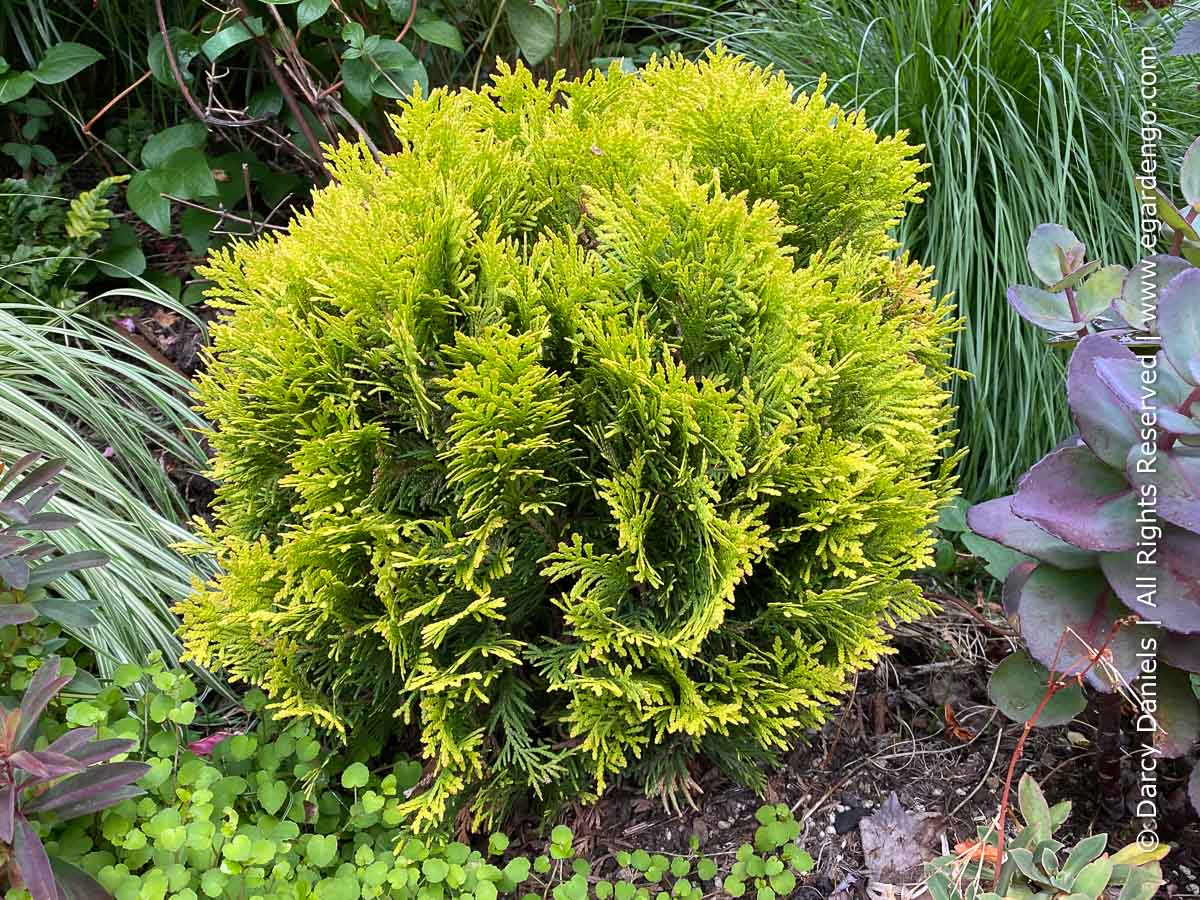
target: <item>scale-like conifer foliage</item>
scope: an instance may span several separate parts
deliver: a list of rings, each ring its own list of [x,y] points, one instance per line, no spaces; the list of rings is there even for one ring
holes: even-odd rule
[[[814,96],[795,98],[785,81],[720,52],[699,64],[670,59],[633,76],[618,71],[540,84],[525,70],[503,72],[488,89],[411,100],[395,121],[404,150],[376,164],[361,147],[343,145],[330,154],[336,181],[288,231],[216,256],[209,271],[228,310],[200,396],[213,428],[218,524],[206,535],[225,573],[182,606],[184,636],[194,659],[264,688],[284,714],[306,716],[345,736],[385,732],[425,756],[427,774],[405,808],[419,827],[463,811],[484,824],[529,795],[543,807],[597,795],[618,776],[636,776],[648,791],[688,791],[690,760],[700,754],[752,786],[846,688],[848,677],[887,651],[884,623],[920,615],[927,607],[905,574],[930,558],[929,522],[953,490],[946,448],[949,318],[930,298],[927,270],[889,255],[888,230],[921,190],[913,148]]]

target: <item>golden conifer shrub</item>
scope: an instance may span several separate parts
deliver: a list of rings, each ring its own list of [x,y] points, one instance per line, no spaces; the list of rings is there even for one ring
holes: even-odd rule
[[[424,757],[427,776],[403,809],[418,829],[464,814],[486,826],[527,797],[545,809],[596,796],[618,777],[635,778],[650,793],[688,791],[690,759],[701,755],[750,786],[846,691],[848,678],[887,652],[885,625],[928,609],[906,574],[930,561],[929,525],[954,488],[947,448],[950,316],[931,296],[928,270],[890,255],[889,231],[923,187],[911,145],[873,134],[861,119],[815,96],[796,96],[784,79],[719,51],[701,62],[657,61],[635,76],[617,70],[547,83],[506,69],[483,91],[438,92],[406,102],[394,123],[404,149],[376,163],[360,145],[330,151],[334,180],[286,232],[217,254],[207,273],[225,313],[200,390],[215,452],[217,525],[203,534],[224,572],[180,607],[190,658],[265,689],[282,714],[308,717],[349,741],[372,735]]]

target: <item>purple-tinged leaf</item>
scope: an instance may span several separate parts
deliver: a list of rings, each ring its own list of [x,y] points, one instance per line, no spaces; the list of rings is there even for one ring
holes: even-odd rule
[[[45,585],[67,573],[84,569],[102,566],[108,563],[108,557],[101,553],[94,551],[78,551],[56,557],[38,568],[31,575],[29,581],[30,587],[39,587]]]
[[[97,729],[93,727],[83,727],[70,730],[48,745],[47,750],[59,753],[69,754],[83,746],[94,739],[97,733]]]
[[[0,477],[0,492],[16,478],[19,474],[37,461],[41,456],[41,452],[35,451],[25,455],[16,461],[4,472],[3,477]]]
[[[1068,448],[1053,452],[1037,463],[1022,479],[1012,501],[1012,511],[1060,539],[1085,550],[1112,552],[1133,549],[1137,542],[1135,497],[1132,489],[1121,472],[1106,465],[1087,448]]]
[[[79,748],[66,752],[69,756],[85,765],[91,765],[107,761],[118,755],[129,752],[137,746],[136,741],[125,739],[108,739],[89,743]]]
[[[1200,765],[1196,765],[1192,770],[1188,783],[1188,795],[1194,810],[1200,815]]]
[[[40,513],[30,516],[29,521],[23,526],[27,531],[36,532],[47,532],[61,530],[73,527],[78,524],[77,520],[65,515],[49,512],[47,513]]]
[[[57,810],[62,818],[67,819],[104,809],[130,797],[141,795],[144,791],[130,785],[151,770],[147,764],[134,762],[121,762],[96,766],[60,782],[26,804],[24,808],[29,812]]]
[[[30,570],[27,560],[19,556],[0,558],[0,584],[10,589],[23,591],[29,586]]]
[[[1158,642],[1157,653],[1159,661],[1186,671],[1200,674],[1200,641],[1193,636],[1168,632],[1163,632]]]
[[[1012,568],[1004,582],[1002,593],[1002,604],[1005,615],[1010,621],[1015,620],[1019,613],[1020,595],[1028,579],[1035,570],[1038,564],[1034,562],[1023,562]]]
[[[48,780],[83,771],[85,765],[67,755],[46,750],[42,751],[32,751],[20,750],[10,755],[9,760],[16,767],[40,780]]]
[[[1027,259],[1034,274],[1046,285],[1053,285],[1082,264],[1085,254],[1085,247],[1069,229],[1057,224],[1042,224],[1035,228],[1027,244]],[[1067,264],[1064,271],[1064,258]]]
[[[1184,156],[1181,168],[1180,181],[1180,189],[1188,205],[1200,210],[1200,138],[1196,138],[1189,147]]]
[[[1011,285],[1007,291],[1007,299],[1014,309],[1021,317],[1040,328],[1058,334],[1068,334],[1078,331],[1085,323],[1073,319],[1065,293],[1053,294],[1039,288],[1023,285]]]
[[[1157,711],[1155,717],[1157,728],[1153,741],[1154,746],[1164,758],[1178,758],[1187,754],[1200,735],[1200,704],[1193,690],[1188,675],[1178,670],[1160,666],[1156,674],[1157,700]]]
[[[1023,651],[1018,651],[1005,658],[993,672],[988,685],[989,696],[1004,715],[1018,723],[1028,722],[1036,711],[1042,708],[1034,727],[1051,727],[1067,724],[1084,711],[1087,701],[1077,683],[1057,691],[1050,700],[1043,705],[1043,701],[1049,691],[1049,671]]]
[[[33,828],[22,816],[17,815],[13,847],[13,856],[25,888],[31,895],[33,900],[58,900],[58,894],[53,874],[45,848]]]
[[[1103,462],[1117,470],[1123,469],[1131,447],[1140,442],[1136,407],[1128,404],[1102,381],[1097,366],[1100,361],[1117,361],[1137,363],[1136,356],[1106,333],[1098,333],[1083,338],[1073,352],[1068,366],[1067,383],[1068,405],[1084,442]]]
[[[0,787],[0,844],[11,846],[13,841],[16,811],[15,807],[16,797],[16,787],[10,784]]]
[[[98,622],[97,618],[89,607],[84,602],[69,600],[63,597],[49,596],[33,602],[39,614],[70,629],[83,630],[94,627]]]
[[[1156,409],[1158,429],[1180,435],[1200,435],[1200,421],[1191,417],[1190,410],[1197,402],[1189,398],[1193,388],[1179,378],[1161,351],[1154,359],[1154,366],[1148,365],[1143,361],[1150,358],[1114,359],[1101,359],[1096,361],[1096,369],[1100,378],[1122,402],[1142,415]]]
[[[20,556],[27,561],[31,563],[57,552],[57,547],[48,542],[41,542],[27,547],[20,552]]]
[[[1146,619],[1159,620],[1169,631],[1193,634],[1200,632],[1200,535],[1167,525],[1155,548],[1145,548],[1140,551],[1144,555],[1140,565],[1137,551],[1102,555],[1101,566],[1108,582],[1121,600],[1134,612]]]
[[[1129,613],[1117,600],[1099,571],[1066,572],[1044,564],[1037,567],[1024,583],[1019,606],[1020,631],[1032,656],[1047,667],[1067,676],[1077,675],[1088,669],[1087,681],[1100,691],[1111,692],[1115,686],[1106,667],[1100,663],[1088,670],[1093,657],[1108,638],[1117,619]],[[1139,628],[1127,627],[1119,631],[1108,646],[1108,658],[1120,677],[1116,681],[1133,682],[1139,671]]]
[[[0,557],[6,557],[24,549],[30,545],[31,541],[21,535],[5,533],[0,533]]]
[[[1176,36],[1172,46],[1166,55],[1171,56],[1185,56],[1200,53],[1200,19],[1193,18],[1184,22]],[[1200,800],[1195,804],[1200,812]]]
[[[23,505],[18,502],[5,499],[0,501],[0,515],[21,526],[28,521],[29,516]]]
[[[972,532],[1040,560],[1068,570],[1092,568],[1096,565],[1096,554],[1073,546],[1052,535],[1030,522],[1015,515],[1012,509],[1012,495],[973,506],[968,512],[967,520]]]
[[[1048,288],[1051,293],[1057,293],[1075,288],[1081,282],[1099,269],[1101,265],[1100,261],[1094,260],[1075,269]]]
[[[1106,312],[1120,295],[1128,270],[1121,265],[1110,265],[1100,270],[1084,282],[1077,292],[1075,298],[1077,308],[1084,319],[1089,321]]]
[[[1163,350],[1174,368],[1191,385],[1200,385],[1200,269],[1190,268],[1172,279],[1163,292],[1159,302],[1159,332],[1162,336]]]
[[[31,514],[36,514],[41,512],[52,498],[58,494],[62,488],[61,483],[56,482],[44,486],[35,492],[25,504],[27,512]],[[33,520],[31,517],[31,524]]]
[[[51,858],[51,864],[63,900],[112,900],[111,895],[89,875],[69,863],[57,858]]]
[[[1121,295],[1114,302],[1121,317],[1133,328],[1145,329],[1155,324],[1159,300],[1168,283],[1181,272],[1192,270],[1192,266],[1185,260],[1175,256],[1162,254],[1141,259],[1128,274],[1123,285]]]
[[[45,659],[40,667],[34,674],[22,698],[19,709],[20,718],[15,737],[14,748],[26,747],[26,742],[35,735],[40,716],[51,699],[69,682],[69,678],[59,676],[59,658],[51,656]]]
[[[64,460],[57,459],[47,461],[23,476],[14,488],[7,494],[6,499],[10,501],[15,501],[29,495],[61,474],[66,464]]]
[[[1131,452],[1126,469],[1130,480],[1140,491],[1153,492],[1157,499],[1157,510],[1160,518],[1189,531],[1200,532],[1200,454],[1196,449],[1177,444],[1171,451],[1159,451],[1154,457],[1145,457],[1136,446]]]
[[[1175,207],[1174,202],[1160,188],[1154,188],[1152,192],[1154,196],[1157,215],[1160,221],[1174,232],[1182,234],[1185,240],[1200,241],[1200,236],[1192,225],[1187,220],[1183,212]]]
[[[33,606],[26,604],[11,604],[5,603],[0,605],[0,627],[12,625],[19,625],[34,621],[37,617],[37,611]]]

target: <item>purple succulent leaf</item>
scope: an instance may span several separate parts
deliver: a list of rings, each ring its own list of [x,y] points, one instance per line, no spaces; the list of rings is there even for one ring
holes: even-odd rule
[[[65,819],[105,809],[125,799],[145,793],[139,788],[129,786],[151,769],[147,764],[133,762],[120,762],[93,767],[56,784],[48,790],[25,805],[25,810],[31,812],[55,810]]]
[[[1189,672],[1200,673],[1200,641],[1193,636],[1168,632],[1164,632],[1158,643],[1157,652],[1159,661]]]
[[[5,585],[14,590],[24,590],[28,587],[30,578],[30,570],[27,560],[19,556],[0,558],[0,585]]]
[[[1096,554],[1073,546],[1050,534],[1036,525],[1015,515],[1012,509],[1012,495],[974,505],[967,513],[968,524],[973,532],[1008,547],[1063,569],[1081,569],[1094,567],[1096,563]]]
[[[1187,205],[1200,209],[1200,138],[1196,138],[1184,154],[1180,174],[1180,190],[1183,195]]]
[[[10,755],[9,760],[14,766],[31,775],[38,781],[49,780],[82,771],[86,766],[70,756],[48,750],[40,751],[20,750]]]
[[[1055,224],[1042,224],[1035,228],[1027,244],[1027,260],[1035,275],[1046,285],[1053,285],[1060,281],[1064,276],[1082,264],[1086,252],[1085,247],[1071,231],[1063,226]],[[1062,263],[1064,258],[1068,264],[1065,271]]]
[[[0,480],[0,492],[11,483],[12,483],[19,474],[24,471],[41,457],[41,452],[35,451],[25,455],[13,463],[4,473]]]
[[[13,846],[13,856],[26,890],[31,894],[33,900],[58,900],[58,893],[52,869],[45,848],[33,828],[23,816],[17,815]]]
[[[1,604],[0,609],[0,627],[25,624],[34,621],[38,614],[35,608],[27,604]]]
[[[1139,565],[1138,550],[1101,556],[1101,566],[1109,584],[1127,607],[1144,618],[1158,620],[1170,631],[1193,634],[1200,631],[1200,535],[1167,525],[1152,557],[1143,556]]]
[[[1158,515],[1162,519],[1188,531],[1200,533],[1200,456],[1195,448],[1177,444],[1169,451],[1159,451],[1155,457],[1146,457],[1138,447],[1132,448],[1126,469],[1129,479],[1138,490],[1156,495]]]
[[[1181,272],[1192,270],[1191,264],[1179,257],[1163,254],[1150,256],[1139,261],[1129,272],[1123,285],[1121,294],[1115,302],[1117,310],[1123,319],[1134,329],[1147,329],[1154,325],[1161,296],[1169,282]]]
[[[1011,306],[1022,318],[1038,327],[1056,334],[1069,334],[1077,331],[1085,324],[1073,320],[1065,293],[1053,294],[1039,288],[1023,285],[1013,285],[1007,289],[1007,298]]]
[[[1018,615],[1021,633],[1032,656],[1044,665],[1066,676],[1081,674],[1090,665],[1093,654],[1103,645],[1118,617],[1127,615],[1127,610],[1118,602],[1099,570],[1067,572],[1042,563],[1026,580],[1021,592]],[[1131,682],[1139,672],[1140,637],[1135,628],[1122,628],[1109,645],[1112,665],[1126,683]],[[1091,668],[1086,677],[1089,683],[1102,692],[1112,692],[1114,683],[1106,669],[1098,665]]]
[[[1161,295],[1158,308],[1159,318],[1159,332],[1162,336],[1164,352],[1177,372],[1191,385],[1200,385],[1200,269],[1190,268],[1172,278]]]
[[[1188,784],[1188,795],[1194,810],[1200,815],[1200,765],[1196,765],[1192,770]]]
[[[90,876],[73,865],[57,858],[51,858],[51,864],[63,900],[112,900],[112,896],[98,883]]]
[[[1128,270],[1121,265],[1111,265],[1101,269],[1085,281],[1076,293],[1075,299],[1077,308],[1084,319],[1090,321],[1106,313],[1112,308],[1115,301],[1120,295]]]
[[[1139,442],[1139,430],[1137,426],[1137,405],[1128,403],[1101,379],[1097,366],[1102,361],[1120,361],[1137,365],[1137,357],[1107,334],[1101,333],[1084,337],[1073,352],[1068,366],[1067,383],[1068,405],[1084,442],[1103,462],[1118,470],[1123,468],[1131,447]]]
[[[1019,614],[1020,595],[1029,577],[1036,569],[1038,564],[1034,562],[1022,562],[1013,567],[1004,582],[1002,594],[1002,605],[1006,617],[1011,620],[1015,619]]]
[[[90,743],[71,751],[67,755],[85,765],[93,765],[97,763],[106,762],[114,757],[132,751],[137,745],[136,741],[125,739],[109,739]]]
[[[13,841],[16,811],[16,797],[17,791],[15,785],[10,784],[0,787],[0,844],[11,846]]]
[[[40,716],[49,702],[71,679],[59,676],[59,659],[55,657],[47,657],[34,675],[26,689],[20,704],[20,719],[15,738],[14,748],[22,748],[35,733]]]
[[[97,729],[93,727],[83,727],[69,730],[47,746],[46,750],[64,754],[69,754],[83,746],[94,739],[97,733]]]
[[[1192,388],[1180,379],[1167,361],[1165,355],[1160,352],[1154,359],[1153,365],[1147,364],[1151,357],[1126,359],[1107,358],[1096,360],[1096,370],[1101,381],[1127,406],[1139,413],[1156,410],[1158,429],[1179,435],[1200,435],[1200,420],[1192,418],[1190,409],[1197,401],[1190,396]]]
[[[1012,511],[1062,540],[1082,549],[1105,552],[1116,552],[1133,549],[1137,543],[1135,498],[1133,491],[1123,474],[1107,465],[1087,448],[1066,448],[1049,454],[1036,464],[1023,478],[1012,501]]]
[[[1200,735],[1200,704],[1192,688],[1189,676],[1184,672],[1164,666],[1156,672],[1157,688],[1156,732],[1152,743],[1163,758],[1178,758],[1187,754]]]

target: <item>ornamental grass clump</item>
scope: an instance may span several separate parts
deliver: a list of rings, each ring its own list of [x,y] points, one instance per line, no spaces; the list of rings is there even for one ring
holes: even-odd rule
[[[418,829],[461,814],[482,825],[503,817],[524,796],[545,808],[596,796],[619,775],[638,779],[647,790],[682,797],[693,787],[687,763],[699,754],[751,786],[847,687],[847,678],[888,651],[884,624],[921,615],[928,606],[904,574],[930,560],[929,523],[953,491],[947,445],[950,318],[930,296],[928,270],[890,255],[888,232],[922,188],[912,146],[883,138],[818,95],[794,97],[786,81],[719,51],[698,65],[672,58],[631,76],[618,70],[544,83],[523,69],[502,72],[488,89],[413,98],[394,122],[403,150],[376,163],[362,146],[341,145],[329,153],[334,180],[285,234],[218,253],[207,272],[226,311],[199,394],[214,427],[217,524],[205,534],[225,573],[182,605],[183,635],[192,658],[266,690],[280,715],[308,717],[336,733],[381,736],[424,756],[424,777],[403,808]]]

